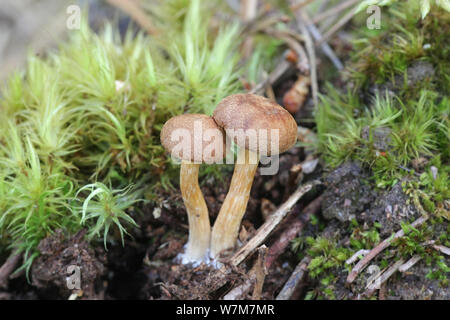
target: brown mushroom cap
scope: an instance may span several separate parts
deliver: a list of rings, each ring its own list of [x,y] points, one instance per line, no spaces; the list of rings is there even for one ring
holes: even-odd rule
[[[225,129],[226,134],[229,135],[229,129],[234,130],[241,130],[241,133],[251,129],[256,130],[256,134],[257,140],[256,144],[249,141],[248,135],[244,138],[235,136],[231,138],[240,146],[263,155],[269,156],[284,152],[293,146],[297,140],[297,123],[289,112],[276,103],[264,97],[252,94],[235,94],[225,98],[219,103],[214,112],[213,117],[219,126]],[[272,144],[277,142],[272,140],[277,137],[271,135],[271,129],[278,129],[278,152],[275,150],[271,150]],[[264,130],[259,134],[260,130]]]
[[[225,133],[216,123],[212,117],[202,114],[182,114],[174,117],[168,120],[164,125],[161,131],[160,139],[163,146],[173,157],[183,160],[199,163],[203,162],[208,163],[220,163],[226,154],[225,141]],[[201,131],[197,130],[201,127]]]

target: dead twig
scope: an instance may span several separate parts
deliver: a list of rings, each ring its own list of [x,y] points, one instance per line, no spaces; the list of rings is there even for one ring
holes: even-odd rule
[[[437,250],[447,255],[450,255],[450,248],[446,247],[442,245],[433,245],[432,247]]]
[[[342,18],[329,29],[317,43],[317,45],[320,45],[326,41],[328,41],[332,35],[333,35],[352,19],[356,12],[356,7],[354,7],[348,11]]]
[[[292,194],[290,198],[277,209],[258,230],[254,237],[246,244],[234,255],[230,258],[230,263],[232,266],[236,266],[246,259],[246,257],[253,253],[256,248],[261,245],[272,232],[280,223],[286,216],[301,197],[311,190],[315,186],[321,183],[315,180],[314,182],[299,186],[297,190]]]
[[[388,247],[389,247],[393,240],[401,237],[405,234],[402,228],[396,233],[392,236],[386,239],[380,243],[374,248],[361,260],[357,264],[349,274],[347,278],[347,283],[352,283],[356,278],[361,271],[366,267],[369,262],[373,259],[381,252]],[[412,227],[416,227],[424,223],[428,218],[428,216],[422,216],[411,224]]]
[[[265,88],[269,85],[273,85],[279,79],[288,71],[291,66],[289,62],[284,59],[275,67],[275,68],[269,75],[268,77],[257,85],[251,90],[250,89],[249,93],[260,94],[264,92]]]
[[[320,47],[323,52],[330,60],[333,64],[338,70],[342,70],[344,66],[327,42],[323,42],[320,46]],[[322,40],[322,36],[320,31],[310,19],[306,12],[304,12],[304,17],[306,22],[306,26],[316,42],[320,42]]]
[[[308,266],[311,260],[311,259],[308,255],[302,259],[293,272],[289,278],[276,298],[276,300],[289,300],[301,282],[302,282],[306,275]]]
[[[298,56],[297,68],[302,72],[309,75],[310,68],[307,56],[305,51],[299,42],[298,42],[286,33],[280,32],[274,29],[266,29],[265,33],[281,40],[287,44]]]
[[[265,279],[265,277],[267,274],[267,268],[265,267],[266,263],[266,259],[268,248],[264,245],[262,245],[262,246],[258,248],[258,257],[256,262],[252,270],[255,277],[255,283],[253,292],[252,296],[252,300],[259,300],[261,299],[262,291]]]
[[[369,289],[362,295],[367,298],[371,296],[375,293],[376,290],[380,290],[381,288],[384,284],[400,267],[405,261],[402,259],[400,259],[378,277],[373,280],[372,282],[367,285],[367,289]]]
[[[369,250],[362,249],[357,252],[344,263],[348,264],[352,264],[354,262],[362,256],[363,257],[369,253],[370,253],[370,250]]]
[[[315,47],[313,41],[304,21],[305,21],[303,12],[300,10],[296,10],[298,11],[293,11],[298,27],[305,39],[305,44],[309,59],[309,63],[311,80],[311,84],[313,100],[315,107],[318,103],[318,92],[319,92],[318,88],[317,71],[316,60]]]
[[[306,0],[296,3],[292,4],[290,8],[292,11],[296,11],[315,1],[316,0]]]
[[[415,255],[405,263],[400,266],[398,270],[403,273],[404,272],[405,272],[415,265],[418,262],[422,259],[419,255]]]
[[[323,12],[319,13],[312,18],[312,22],[316,24],[329,17],[335,16],[337,15],[344,10],[350,7],[359,2],[359,0],[347,0],[347,1],[340,3],[337,5]]]
[[[258,0],[241,0],[240,7],[240,18],[243,23],[250,21],[256,17],[258,4]],[[253,45],[253,39],[251,35],[248,35],[245,39],[242,45],[241,50],[243,58],[245,59],[249,57],[252,51]]]
[[[240,285],[234,288],[223,297],[223,300],[234,300],[243,299],[247,294],[250,290],[252,285],[252,281],[248,280],[246,281]]]
[[[320,196],[315,199],[303,209],[298,219],[289,225],[287,229],[283,231],[279,238],[270,246],[266,260],[266,268],[269,269],[282,253],[286,251],[286,249],[290,244],[293,239],[299,234],[310,220],[311,216],[319,212],[323,196]]]
[[[258,256],[257,260],[252,268],[248,273],[248,277],[243,283],[238,286],[234,288],[223,297],[223,300],[232,300],[245,299],[252,286],[254,285],[252,297],[252,300],[260,300],[261,298],[262,290],[265,278],[267,274],[267,270],[265,267],[265,261],[267,253],[267,248],[264,244],[258,248]]]
[[[8,284],[8,281],[9,277],[19,263],[22,257],[20,254],[12,253],[5,262],[0,268],[0,288],[6,289]]]
[[[107,0],[110,4],[118,8],[126,13],[141,27],[149,34],[154,35],[158,33],[156,29],[153,24],[145,13],[135,1],[136,0]]]

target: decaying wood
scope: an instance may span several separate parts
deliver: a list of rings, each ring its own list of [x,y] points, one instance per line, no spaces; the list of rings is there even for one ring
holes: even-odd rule
[[[311,260],[311,259],[308,255],[302,259],[293,272],[289,278],[276,298],[276,300],[289,300],[295,291],[298,286],[305,277],[307,272],[307,268]]]
[[[272,214],[268,219],[258,230],[254,237],[238,251],[235,255],[231,257],[230,262],[231,266],[236,266],[246,259],[246,257],[253,253],[257,247],[261,245],[272,232],[287,215],[298,200],[315,186],[321,183],[315,180],[314,182],[299,186],[299,187],[291,196],[288,200],[279,207],[277,211]]]
[[[404,232],[402,228],[396,233],[392,236],[386,239],[380,243],[374,248],[361,260],[358,263],[349,274],[347,278],[347,283],[352,283],[356,278],[361,271],[367,266],[369,262],[373,259],[381,252],[388,247],[389,247],[392,241],[400,237],[404,236]],[[424,223],[428,218],[428,216],[422,216],[411,224],[412,227],[416,227]]]
[[[8,282],[9,277],[14,270],[18,265],[21,259],[21,255],[19,254],[12,253],[5,262],[0,268],[0,288],[4,288],[3,289],[7,288]]]
[[[315,199],[303,209],[298,219],[289,225],[287,229],[283,231],[279,238],[270,246],[266,260],[266,268],[269,269],[282,253],[286,251],[291,242],[301,231],[306,225],[309,221],[311,216],[317,213],[320,209],[322,200],[322,196],[320,196]]]

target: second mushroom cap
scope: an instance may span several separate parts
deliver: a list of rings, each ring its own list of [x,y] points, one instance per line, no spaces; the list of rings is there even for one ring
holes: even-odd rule
[[[235,94],[225,98],[219,103],[214,112],[213,117],[219,126],[223,128],[233,141],[240,146],[262,155],[275,155],[284,152],[293,146],[297,140],[297,125],[295,120],[289,112],[276,103],[264,97],[252,94]]]

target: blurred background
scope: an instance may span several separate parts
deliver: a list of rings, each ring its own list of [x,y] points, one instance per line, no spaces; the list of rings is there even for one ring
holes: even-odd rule
[[[2,0],[0,8],[0,83],[2,83],[11,71],[23,65],[27,54],[30,50],[38,54],[42,54],[49,48],[55,47],[59,40],[65,37],[70,30],[67,27],[67,21],[71,14],[67,9],[72,5],[77,5],[81,8],[88,7],[90,13],[89,17],[91,26],[96,30],[106,19],[118,19],[121,25],[127,24],[129,18],[113,5],[122,1],[90,0],[80,0],[76,1],[62,0]]]

